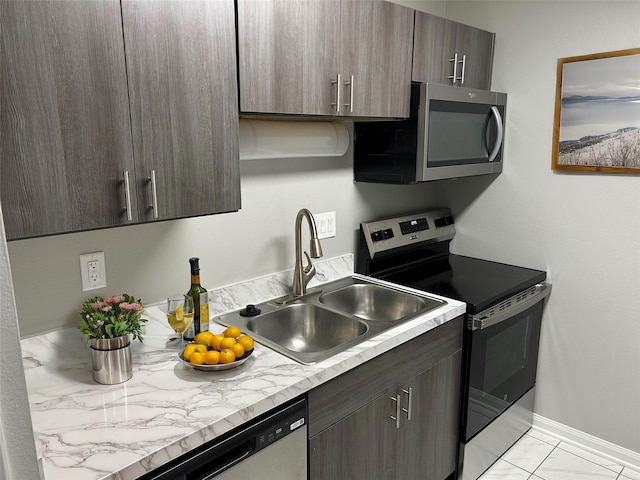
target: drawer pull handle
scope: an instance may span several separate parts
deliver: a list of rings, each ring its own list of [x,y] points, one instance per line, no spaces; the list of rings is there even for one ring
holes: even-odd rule
[[[124,176],[125,204],[125,208],[127,219],[127,221],[132,222],[131,202],[130,191],[129,172],[124,170]]]
[[[391,419],[396,422],[396,428],[399,429],[400,427],[400,413],[401,409],[400,404],[400,396],[399,394],[395,397],[389,397],[396,405],[396,409],[395,416],[391,415],[390,418]]]
[[[149,207],[153,212],[153,219],[157,219],[159,215],[158,213],[157,192],[157,188],[155,170],[150,170],[150,176],[148,179],[151,185],[151,191],[152,203]]]
[[[345,107],[349,107],[349,113],[353,113],[354,90],[354,76],[352,75],[351,74],[350,81],[345,82],[345,86],[346,85],[350,86],[350,98],[349,103],[345,103]]]
[[[459,60],[459,56],[456,52],[453,58],[450,58],[448,62],[453,63],[453,74],[448,77],[453,82],[451,83],[456,84],[459,80],[461,85],[464,84],[465,71],[466,63],[466,54],[463,54],[461,60]],[[462,64],[461,69],[461,74],[462,75],[458,76],[458,64]]]
[[[336,80],[331,82],[332,85],[336,83],[336,102],[331,104],[333,105],[331,106],[335,106],[336,112],[336,113],[340,113],[340,100],[341,78],[341,74],[337,73],[337,78]]]
[[[409,390],[403,389],[403,393],[404,393],[408,396],[407,403],[407,409],[403,408],[402,411],[406,413],[407,419],[409,421],[411,420],[412,404],[412,388],[410,387],[407,389]]]
[[[454,64],[453,65],[453,74],[447,78],[451,79],[453,84],[457,84],[457,73],[458,55],[459,54],[455,53],[453,58],[450,58],[449,61]]]

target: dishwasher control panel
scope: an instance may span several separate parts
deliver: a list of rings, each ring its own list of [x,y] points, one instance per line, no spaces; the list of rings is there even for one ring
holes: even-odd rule
[[[255,451],[259,451],[277,441],[306,424],[306,413],[298,410],[281,412],[282,418],[273,418],[271,423],[265,424],[264,429],[258,432],[255,437]]]

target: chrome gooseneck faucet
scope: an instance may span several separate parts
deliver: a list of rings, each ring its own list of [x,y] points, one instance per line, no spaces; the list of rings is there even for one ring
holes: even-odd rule
[[[300,297],[306,293],[306,286],[316,273],[315,267],[312,263],[310,257],[319,259],[322,255],[322,249],[318,237],[317,230],[312,213],[308,209],[304,208],[297,213],[295,224],[295,253],[296,257],[293,281],[293,297]],[[302,248],[301,241],[302,231],[302,220],[305,216],[309,225],[310,241],[310,255],[305,250],[304,255],[306,256],[308,264],[303,267]]]

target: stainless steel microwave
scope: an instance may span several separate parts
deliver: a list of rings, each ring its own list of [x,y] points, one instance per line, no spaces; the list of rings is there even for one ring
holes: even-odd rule
[[[404,184],[488,174],[499,174],[502,170],[506,99],[505,93],[426,83],[412,84],[410,118],[398,121],[368,122],[357,122],[354,127],[354,172],[356,181]]]

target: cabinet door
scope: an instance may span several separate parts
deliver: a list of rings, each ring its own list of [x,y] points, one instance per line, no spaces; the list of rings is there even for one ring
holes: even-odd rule
[[[309,450],[310,480],[343,480],[357,479],[396,480],[396,437],[397,433],[396,422],[389,417],[396,414],[395,402],[390,399],[391,394],[383,395],[310,439]]]
[[[409,117],[411,64],[414,10],[384,1],[350,0],[341,3],[341,73],[343,85],[341,99],[341,110],[344,115],[379,117]],[[353,84],[349,84],[353,75]]]
[[[240,87],[240,111],[252,113],[305,114],[310,115],[335,113],[337,86],[334,82],[339,71],[340,0],[238,0],[238,56]]]
[[[407,413],[403,413],[403,419],[398,437],[398,479],[410,480],[420,478],[438,480],[443,480],[455,470],[456,461],[461,361],[461,350],[405,384],[402,395],[402,408],[409,410],[409,401],[411,401],[411,420],[406,420]]]
[[[140,215],[142,220],[167,219],[236,210],[240,207],[237,91],[234,6],[233,0],[173,0],[169,1],[123,0],[123,21],[129,82],[132,129]],[[152,171],[156,180],[157,218],[153,207],[154,199]]]
[[[490,89],[491,71],[493,56],[493,46],[494,34],[486,31],[421,12],[416,12],[414,42],[412,80],[418,82],[426,82],[444,84],[454,84],[452,80],[454,71],[453,59],[457,52],[459,62],[456,67],[456,75],[458,79],[455,84],[471,88]],[[463,55],[464,57],[464,84],[461,80]]]
[[[132,168],[131,140],[126,76],[119,0],[106,0],[83,2],[55,1],[18,1],[0,1],[2,76],[0,99],[0,177],[1,197],[7,237],[11,239],[109,226],[125,222],[123,172]]]
[[[491,81],[493,54],[494,34],[490,32],[476,28],[461,24],[457,24],[456,33],[456,49],[459,55],[464,54],[465,56],[464,82],[462,85],[466,87],[489,90],[491,85]]]
[[[416,12],[414,42],[412,80],[416,82],[446,84],[450,83],[449,77],[454,69],[450,60],[454,56],[456,45],[456,22],[422,12]]]

